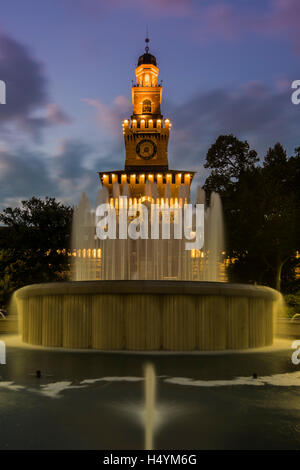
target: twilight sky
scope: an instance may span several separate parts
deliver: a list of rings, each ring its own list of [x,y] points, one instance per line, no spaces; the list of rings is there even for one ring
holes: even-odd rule
[[[300,107],[291,103],[291,82],[300,78],[300,0],[35,0],[0,0],[0,79],[7,83],[7,105],[0,105],[0,208],[17,203],[22,199],[37,196],[54,196],[70,204],[77,201],[83,190],[94,198],[99,185],[97,170],[123,169],[125,152],[120,121],[131,114],[131,81],[138,56],[143,53],[146,24],[149,29],[150,51],[156,55],[164,85],[162,113],[173,122],[169,148],[169,167],[198,171],[197,181],[203,183],[207,174],[203,167],[207,150],[220,134],[232,133],[241,139],[246,139],[262,158],[269,147],[280,141],[291,155],[300,142],[299,124]]]

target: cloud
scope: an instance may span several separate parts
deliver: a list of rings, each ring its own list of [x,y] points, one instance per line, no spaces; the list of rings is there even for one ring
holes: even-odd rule
[[[108,9],[115,11],[117,7],[118,9],[123,8],[127,10],[144,11],[153,18],[172,17],[182,17],[189,16],[194,9],[195,0],[127,0],[125,3],[124,0],[111,0],[105,3],[101,0],[85,0],[82,4],[85,11],[93,15],[100,12],[102,17],[106,9]]]
[[[169,111],[173,124],[173,130],[170,140],[169,159],[173,167],[185,167],[192,170],[197,168],[204,176],[208,173],[203,170],[207,150],[220,134],[228,134],[232,133],[239,138],[248,140],[251,147],[256,149],[262,158],[265,155],[267,148],[279,141],[292,153],[296,146],[300,144],[297,128],[299,117],[299,107],[292,105],[290,98],[291,90],[287,88],[272,89],[259,82],[250,82],[233,91],[225,88],[208,91],[195,95],[192,99],[177,107],[171,107]],[[186,156],[183,164],[182,155]]]
[[[96,188],[98,178],[96,170],[97,166],[90,168],[87,167],[87,163],[90,157],[93,153],[93,149],[90,145],[80,141],[81,140],[65,140],[60,145],[57,153],[51,159],[50,169],[53,176],[60,195],[64,200],[73,201],[78,199],[83,191],[90,192],[91,187],[93,187],[96,193],[97,187]]]
[[[63,111],[59,108],[57,104],[53,103],[49,103],[47,107],[47,114],[46,119],[49,124],[54,124],[52,125],[59,124],[69,124],[71,121],[70,117]]]
[[[127,97],[120,95],[115,98],[112,104],[108,106],[96,99],[86,98],[82,100],[87,103],[93,107],[97,110],[96,117],[98,124],[101,128],[106,130],[112,135],[120,135],[121,131],[121,124],[123,119],[127,118],[131,111],[130,103]]]
[[[42,194],[45,195],[50,192],[53,187],[51,180],[48,175],[48,169],[46,161],[43,155],[22,148],[15,152],[10,152],[3,150],[0,151],[0,195],[1,201],[7,198],[28,198],[34,195]]]
[[[41,63],[31,56],[30,51],[22,44],[10,37],[2,31],[0,31],[0,70],[1,78],[6,84],[6,104],[1,106],[0,123],[1,130],[8,131],[8,126],[12,125],[16,126],[23,131],[32,135],[38,137],[42,129],[50,125],[64,124],[70,121],[64,112],[55,104],[49,103],[48,84],[44,67]]]
[[[234,40],[249,34],[255,34],[267,37],[286,37],[293,46],[295,52],[300,54],[300,48],[299,44],[300,36],[299,22],[300,12],[300,2],[297,0],[269,0],[263,3],[258,8],[257,4],[244,7],[237,8],[234,2],[229,0],[222,0],[208,5],[203,3],[200,7],[197,12],[193,12],[198,25],[194,31],[194,36],[203,41],[209,41],[211,37],[229,40]]]
[[[58,151],[54,155],[30,150],[23,147],[11,152],[4,150],[0,150],[0,206],[5,207],[8,205],[17,205],[19,201],[30,198],[34,195],[38,197],[53,196],[71,204],[75,202],[79,199],[81,192],[86,191],[91,194],[96,193],[99,181],[97,173],[99,162],[94,161],[89,169],[86,164],[94,151],[92,147],[80,141],[74,140],[67,140],[60,144]]]
[[[291,154],[296,146],[300,145],[298,127],[300,106],[293,105],[290,98],[291,90],[288,82],[282,82],[279,87],[273,88],[260,82],[249,82],[236,89],[222,88],[198,93],[189,100],[178,106],[169,106],[168,112],[173,124],[169,147],[169,163],[171,168],[199,171],[197,181],[203,183],[208,173],[204,166],[207,151],[220,134],[232,133],[241,139],[249,141],[250,146],[258,151],[262,158],[269,147],[280,141]],[[37,196],[55,196],[71,205],[79,199],[81,192],[85,191],[93,199],[99,186],[97,171],[113,170],[123,168],[125,159],[125,151],[121,136],[120,122],[123,114],[129,115],[123,108],[130,104],[126,98],[119,96],[114,99],[110,106],[97,100],[87,99],[85,100],[97,110],[96,117],[97,125],[107,128],[106,141],[101,140],[101,146],[96,146],[78,139],[63,139],[54,153],[40,153],[21,147],[14,151],[0,150],[0,199],[1,203]],[[51,110],[56,117],[56,110]]]
[[[266,0],[262,2],[243,2],[236,0],[216,0],[212,1],[204,0],[129,0],[111,0],[106,3],[100,0],[86,0],[80,4],[85,13],[104,16],[107,11],[114,12],[121,9],[141,13],[146,17],[150,17],[152,21],[167,18],[173,18],[185,21],[186,19],[190,21],[189,29],[190,34],[202,42],[206,42],[217,39],[233,41],[250,34],[254,34],[266,37],[285,37],[293,46],[295,52],[300,53],[300,47],[299,43],[300,35],[299,21],[300,13],[300,0]]]
[[[13,150],[0,149],[0,209],[9,206],[17,206],[21,200],[28,199],[33,196],[40,197],[51,196],[71,205],[78,201],[82,192],[86,192],[93,201],[100,186],[99,178],[97,172],[103,170],[123,168],[125,150],[123,153],[113,138],[110,143],[102,147],[100,156],[97,147],[78,139],[63,139],[54,153],[36,151],[29,147],[19,147]]]

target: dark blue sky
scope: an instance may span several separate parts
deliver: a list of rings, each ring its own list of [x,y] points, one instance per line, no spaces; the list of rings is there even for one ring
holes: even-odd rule
[[[291,105],[291,81],[300,78],[299,62],[300,54],[300,0],[126,0],[2,0],[0,22],[0,78],[7,83],[7,105],[0,105],[0,205],[8,205],[32,196],[56,196],[67,202],[74,203],[83,190],[94,196],[99,184],[96,170],[124,168],[124,150],[120,121],[131,113],[131,81],[138,56],[143,52],[146,24],[149,29],[151,52],[156,55],[164,85],[163,114],[173,122],[169,151],[170,166],[198,170],[198,181],[203,182],[207,173],[203,168],[207,149],[221,133],[232,133],[249,142],[263,157],[268,147],[280,140],[290,155],[300,143],[299,126],[300,106]]]

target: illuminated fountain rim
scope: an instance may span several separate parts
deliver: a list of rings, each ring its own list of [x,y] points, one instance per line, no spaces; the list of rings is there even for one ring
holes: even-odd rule
[[[165,295],[169,294],[178,295],[211,295],[216,296],[249,297],[262,298],[270,300],[278,300],[280,297],[280,293],[272,288],[265,286],[246,284],[217,282],[201,281],[160,280],[94,280],[92,281],[74,281],[34,284],[23,287],[16,291],[17,299],[24,299],[30,297],[45,295],[62,295],[75,294],[79,295],[94,294],[158,294]]]
[[[18,290],[15,297],[20,315],[20,328],[24,342],[34,345],[82,349],[154,351],[160,350],[177,351],[245,349],[268,346],[273,343],[274,316],[280,297],[280,293],[266,286],[212,282],[160,280],[116,280],[114,281],[83,281],[37,284],[26,286]]]

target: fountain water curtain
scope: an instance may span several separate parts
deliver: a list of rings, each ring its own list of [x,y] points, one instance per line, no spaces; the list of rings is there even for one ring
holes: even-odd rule
[[[223,220],[221,200],[218,194],[212,193],[209,206],[205,211],[205,245],[203,250],[185,250],[186,239],[172,239],[172,223],[171,225],[171,239],[142,239],[134,240],[112,239],[100,240],[96,235],[96,207],[102,203],[110,203],[107,190],[104,186],[98,191],[94,208],[92,208],[89,200],[84,193],[74,211],[72,235],[72,262],[71,279],[75,281],[90,280],[169,280],[226,281],[226,276],[223,263],[224,243],[224,237]],[[128,184],[119,185],[116,181],[113,187],[113,198],[115,202],[120,196],[130,197],[130,190]],[[157,201],[158,191],[155,183],[146,182],[145,189],[145,199]],[[186,186],[182,185],[179,192],[179,205],[188,199],[188,192]],[[170,188],[167,183],[165,191],[164,204],[171,207],[172,201]],[[201,204],[205,203],[205,192],[199,187],[197,191],[196,203]]]
[[[74,212],[72,243],[72,281],[28,286],[17,290],[16,297],[23,341],[31,344],[56,347],[110,350],[168,350],[181,351],[243,349],[267,346],[273,343],[274,317],[281,304],[281,295],[276,291],[267,287],[219,282],[226,280],[222,260],[224,245],[222,207],[220,197],[212,192],[209,205],[205,210],[204,219],[205,233],[204,248],[190,251],[185,249],[186,239],[130,239],[111,239],[101,240],[96,237],[96,212],[84,194]],[[106,187],[98,191],[95,205],[120,202],[119,196],[130,196],[130,189],[127,183],[120,186],[116,183],[113,187],[113,198],[109,199]],[[146,183],[145,204],[158,199],[157,186],[152,183]],[[196,203],[204,203],[207,197],[202,189],[197,189]],[[169,188],[167,184],[165,197],[159,201],[168,205],[171,201]],[[183,185],[178,198],[181,202],[188,200],[186,189]],[[154,387],[149,369],[147,373],[149,387]],[[152,447],[148,433],[147,446]]]

